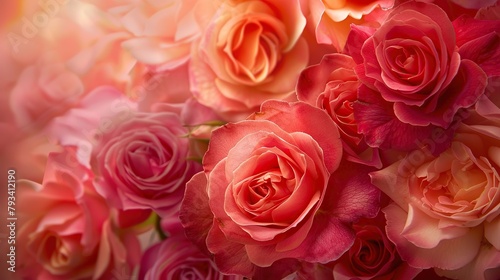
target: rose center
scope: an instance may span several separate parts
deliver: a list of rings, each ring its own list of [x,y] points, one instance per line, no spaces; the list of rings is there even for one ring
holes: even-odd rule
[[[47,269],[53,273],[60,273],[66,271],[71,268],[72,264],[76,261],[72,256],[72,249],[77,245],[69,240],[65,240],[51,234],[43,240],[38,253],[39,258],[41,258]]]
[[[478,168],[471,160],[463,162],[454,161],[451,165],[451,169],[435,176],[422,179],[420,183],[423,196],[422,200],[424,204],[430,206],[433,210],[447,215],[450,214],[469,211],[475,207],[484,190],[487,179],[483,171]]]
[[[223,50],[229,58],[226,62],[226,66],[229,70],[230,74],[235,75],[235,78],[243,83],[254,84],[266,81],[268,77],[275,69],[281,59],[281,45],[286,36],[285,34],[277,34],[279,29],[283,27],[274,19],[262,15],[263,18],[256,16],[240,21],[232,30],[229,35],[228,41]]]
[[[138,149],[130,152],[129,151],[128,162],[130,167],[133,173],[138,176],[142,178],[150,178],[159,174],[163,171],[164,167],[162,165],[161,160],[158,155],[155,151],[151,151],[149,147],[142,147]]]
[[[407,48],[400,46],[390,46],[387,50],[387,54],[386,54],[388,58],[395,58],[388,60],[390,70],[393,75],[400,79],[406,80],[411,84],[417,84],[422,81],[421,60],[417,52],[411,48]]]

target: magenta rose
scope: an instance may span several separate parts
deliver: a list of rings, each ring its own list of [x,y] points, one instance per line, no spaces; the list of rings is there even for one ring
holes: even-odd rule
[[[182,279],[205,280],[220,279],[218,280],[243,279],[242,277],[233,275],[224,275],[217,269],[210,257],[204,254],[181,233],[165,240],[155,245],[147,250],[142,257],[139,275],[139,280],[171,280]]]
[[[300,265],[299,261],[314,262],[328,262],[337,258],[350,247],[355,238],[350,223],[361,216],[372,215],[378,210],[378,193],[359,182],[347,184],[345,179],[357,180],[356,176],[342,177],[343,172],[330,176],[339,166],[342,155],[342,145],[336,125],[324,111],[302,102],[290,103],[279,101],[269,101],[262,104],[261,111],[240,122],[226,125],[213,131],[209,148],[203,160],[204,171],[197,174],[188,182],[180,216],[188,237],[209,253],[213,254],[216,265],[223,273],[238,274],[250,277],[261,273],[278,279],[294,272]]]
[[[178,115],[171,113],[134,113],[131,117],[113,126],[105,133],[101,137],[95,149],[96,157],[96,165],[99,173],[96,188],[114,206],[122,210],[141,209],[147,210],[151,209],[162,215],[169,215],[177,211],[183,196],[185,184],[198,169],[200,164],[188,160],[189,152],[189,144],[186,136],[188,132],[182,125]]]
[[[348,160],[374,166],[381,167],[381,163],[378,150],[370,147],[365,143],[362,134],[358,133],[358,127],[357,122],[354,117],[354,103],[357,99],[357,93],[360,83],[357,76],[354,71],[356,64],[350,56],[335,53],[333,54],[325,55],[319,64],[308,67],[300,75],[296,88],[298,99],[325,110],[337,125],[339,130],[344,147],[345,155]]]
[[[367,142],[371,147],[392,148],[404,150],[411,150],[419,146],[419,141],[428,138],[436,129],[451,130],[450,126],[459,110],[473,105],[484,91],[487,81],[486,73],[472,60],[462,58],[458,52],[454,27],[444,11],[434,4],[410,1],[394,8],[380,28],[376,30],[362,27],[354,27],[348,45],[348,51],[358,64],[355,69],[363,86],[359,88],[358,99],[354,107],[359,130],[364,135]],[[450,138],[439,147],[440,151],[449,146]],[[364,42],[361,46],[358,42]]]
[[[140,245],[135,235],[130,232],[120,232],[112,218],[111,210],[103,197],[98,194],[94,188],[92,172],[77,161],[74,149],[67,148],[63,152],[51,153],[49,156],[42,184],[29,181],[22,181],[18,183],[17,208],[19,215],[19,228],[17,232],[18,256],[18,269],[24,279],[110,279],[114,270],[120,267],[131,269],[140,262],[136,254],[129,254],[140,252]]]

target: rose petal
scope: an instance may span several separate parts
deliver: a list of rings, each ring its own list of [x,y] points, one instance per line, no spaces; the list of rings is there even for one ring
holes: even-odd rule
[[[179,217],[184,228],[186,236],[198,246],[201,250],[207,254],[209,254],[206,244],[206,239],[213,222],[213,215],[208,204],[207,183],[207,179],[204,172],[199,172],[193,176],[186,186],[185,194],[182,203]]]
[[[312,136],[318,143],[323,150],[324,158],[327,169],[331,172],[339,166],[342,155],[342,146],[338,129],[336,125],[327,113],[306,103],[300,102],[290,103],[282,101],[270,100],[263,103],[261,107],[261,111],[252,115],[247,119],[262,120],[268,120],[275,123],[280,126],[286,128],[286,132],[303,132]],[[296,116],[309,116],[306,118],[296,118]],[[290,123],[290,119],[294,119],[294,122]],[[321,122],[321,126],[316,125]]]
[[[395,115],[392,103],[385,102],[381,97],[379,93],[370,89],[366,85],[361,85],[358,94],[358,101],[354,103],[354,114],[355,118],[358,122],[358,132],[364,134],[367,144],[373,147],[379,147],[383,149],[396,149],[406,151],[410,151],[420,147],[422,143],[426,143],[430,139],[431,134],[438,128],[432,125],[427,127],[415,126],[399,121]],[[432,152],[437,154],[449,147],[452,137],[446,137],[447,141],[433,142],[434,149]],[[450,127],[443,133],[450,136],[456,128]]]
[[[351,228],[343,223],[338,219],[331,216],[327,213],[318,212],[315,216],[313,225],[304,241],[299,247],[291,251],[280,252],[276,250],[274,245],[267,246],[249,245],[246,246],[249,259],[258,266],[269,266],[274,262],[283,258],[296,258],[304,261],[326,263],[337,259],[351,246],[354,241],[355,235]]]
[[[499,265],[500,261],[500,252],[493,247],[485,244],[481,246],[481,248],[475,259],[466,265],[458,269],[454,270],[444,270],[437,268],[436,273],[440,276],[442,276],[453,279],[475,279],[496,280],[500,274],[500,269]]]
[[[459,52],[462,59],[468,59],[473,61],[478,64],[487,75],[488,77],[493,76],[500,76],[500,70],[498,66],[500,63],[500,34],[496,32],[493,32],[465,43],[460,47]],[[500,24],[497,24],[497,30],[500,30]],[[499,20],[493,22],[500,22]]]
[[[408,212],[408,216],[403,230],[401,234],[404,238],[419,248],[430,249],[435,248],[441,241],[458,238],[468,233],[469,229],[465,227],[454,227],[452,226],[444,228],[439,227],[440,220],[431,217],[416,207],[409,203]]]
[[[485,233],[484,234],[486,239],[499,251],[500,251],[500,216],[499,216],[490,222],[486,221],[484,224]]]
[[[227,239],[219,228],[219,224],[215,219],[211,228],[208,234],[207,241],[210,250],[214,255],[214,260],[219,270],[224,273],[229,274],[235,274],[244,275],[250,277],[254,274],[255,266],[250,260],[245,249],[245,245],[233,242]]]
[[[412,266],[418,268],[424,268],[436,267],[444,269],[457,269],[467,264],[473,260],[479,251],[483,232],[482,228],[479,227],[471,228],[469,232],[458,238],[447,240],[443,240],[435,247],[431,249],[420,248],[416,246],[401,235],[407,218],[407,213],[400,207],[393,203],[383,209],[387,220],[387,224],[386,229],[389,239],[396,244],[397,249],[402,259],[407,261]],[[452,259],[448,258],[451,255],[455,257]]]

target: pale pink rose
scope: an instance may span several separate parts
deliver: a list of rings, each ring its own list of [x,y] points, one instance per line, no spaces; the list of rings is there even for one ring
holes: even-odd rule
[[[243,119],[258,108],[263,101],[270,99],[294,99],[294,89],[297,77],[308,62],[308,48],[305,39],[301,38],[306,22],[301,12],[298,0],[288,1],[267,0],[265,1],[227,1],[221,4],[215,16],[211,20],[200,41],[193,49],[190,65],[191,86],[195,98],[202,104],[212,108],[218,113],[230,120]]]
[[[6,35],[7,40],[11,46],[12,54],[16,60],[30,63],[50,52],[52,56],[51,64],[64,63],[66,68],[85,81],[86,88],[91,89],[98,85],[106,84],[124,87],[128,81],[131,70],[136,62],[128,52],[124,51],[120,45],[123,40],[130,37],[129,33],[119,30],[119,25],[114,23],[95,7],[83,1],[65,1],[53,0],[39,1],[29,0],[24,2],[22,13],[16,23],[11,26]]]
[[[328,262],[337,258],[354,242],[354,233],[350,224],[362,216],[374,216],[378,208],[378,191],[369,184],[369,179],[363,167],[356,169],[351,166],[337,170],[342,156],[342,146],[336,125],[324,111],[302,102],[267,101],[262,105],[261,110],[243,121],[227,124],[213,131],[207,152],[203,160],[204,171],[197,174],[188,182],[180,216],[188,237],[206,251],[212,253],[218,268],[224,273],[245,275],[249,277],[259,275],[279,279],[295,271],[302,262]],[[367,180],[350,172],[354,170],[363,173]]]
[[[378,26],[380,21],[384,16],[384,11],[393,7],[395,0],[371,0],[367,1],[351,0],[314,0],[306,2],[305,6],[310,10],[311,20],[314,24],[316,28],[316,39],[318,43],[333,45],[339,52],[343,49],[347,39],[351,24],[371,26]]]
[[[371,174],[373,183],[395,201],[383,210],[388,221],[387,230],[389,239],[395,243],[402,258],[415,267],[425,268],[436,267],[441,269],[438,273],[446,276],[455,275],[457,271],[467,266],[471,269],[470,274],[475,279],[488,279],[487,270],[496,266],[485,260],[482,254],[498,254],[500,247],[499,228],[500,218],[500,205],[499,176],[500,164],[498,154],[500,146],[498,126],[480,125],[476,127],[463,125],[450,148],[436,157],[418,150],[410,154],[405,158],[382,170]]]
[[[185,184],[195,172],[199,171],[199,163],[188,160],[189,152],[188,131],[183,125],[176,114],[167,112],[159,113],[146,113],[138,112],[131,114],[129,118],[123,119],[114,123],[112,128],[102,134],[93,152],[98,174],[96,185],[98,192],[108,199],[109,203],[115,207],[125,210],[138,209],[152,209],[162,216],[176,212],[183,197]]]
[[[69,110],[62,115],[55,118],[44,128],[43,134],[50,140],[64,146],[75,146],[77,149],[76,154],[80,163],[90,168],[91,155],[94,147],[104,134],[115,129],[122,122],[131,118],[137,110],[137,104],[125,97],[123,93],[112,87],[103,86],[95,89],[88,93]]]
[[[17,60],[15,56],[12,55],[12,48],[8,41],[5,37],[4,34],[0,33],[0,61],[2,61],[3,65],[0,69],[0,92],[3,92],[0,96],[0,123],[4,123],[6,125],[15,125],[15,119],[14,114],[11,109],[9,100],[10,98],[10,94],[15,86],[22,72],[26,66],[25,62],[21,62]]]
[[[155,1],[151,0],[149,1],[126,1],[126,3],[114,8],[112,11],[116,11],[123,28],[132,34],[131,38],[124,41],[122,45],[124,49],[129,51],[138,61],[150,65],[155,65],[160,66],[164,69],[171,69],[185,63],[189,58],[192,43],[200,36],[202,31],[196,19],[196,6],[199,0],[183,0]]]
[[[164,71],[157,71],[157,69],[148,69],[135,84],[128,96],[130,96],[132,100],[138,102],[138,107],[140,111],[160,111],[154,108],[159,104],[182,104],[192,97],[189,84],[189,77],[188,64],[186,63],[172,70]]]
[[[110,210],[106,202],[95,190],[92,183],[93,175],[91,171],[77,162],[73,149],[69,148],[62,152],[50,154],[42,184],[29,181],[21,181],[17,194],[17,210],[19,214],[19,227],[17,237],[19,253],[19,261],[18,268],[22,275],[28,279],[108,279],[112,274],[112,270],[119,266],[134,267],[138,262],[138,257],[128,252],[140,252],[139,244],[133,235],[126,233],[117,234],[114,226],[110,219]]]
[[[122,42],[130,38],[131,34],[123,30],[117,21],[98,7],[90,4],[85,1],[68,1],[48,0],[39,2],[44,4],[37,4],[38,8],[32,15],[36,15],[40,12],[46,12],[49,20],[47,26],[34,29],[34,38],[22,45],[23,49],[39,42],[31,40],[39,39],[43,42],[37,46],[44,52],[50,52],[55,54],[55,62],[64,63],[69,70],[79,76],[82,80],[87,90],[91,90],[98,86],[107,85],[116,87],[123,91],[129,86],[133,78],[137,61],[132,55],[121,46]]]
[[[0,132],[3,135],[7,135],[10,137],[4,137],[0,142],[0,167],[4,170],[15,167],[17,171],[24,176],[21,178],[39,182],[41,182],[43,177],[46,164],[49,153],[54,152],[61,151],[61,147],[49,140],[47,136],[42,133],[31,135],[22,134],[17,127],[4,125],[0,124]]]
[[[354,106],[354,115],[358,123],[358,131],[364,135],[368,145],[385,149],[390,148],[407,151],[418,148],[423,140],[429,138],[436,129],[442,129],[449,137],[453,132],[452,123],[460,110],[472,106],[483,93],[487,82],[487,73],[473,60],[463,58],[457,47],[460,43],[457,38],[453,24],[442,9],[433,4],[411,1],[400,5],[391,12],[380,28],[353,27],[347,47],[349,53],[358,64],[354,70],[363,84],[359,89],[358,100]],[[451,136],[447,141],[443,141],[433,153],[437,154],[449,146]],[[468,32],[462,36],[473,36],[481,32]]]
[[[421,269],[413,268],[409,266],[406,262],[402,261],[397,251],[395,246],[387,237],[385,231],[385,220],[381,214],[375,218],[370,220],[366,219],[361,220],[353,226],[356,232],[356,238],[353,245],[335,264],[333,271],[333,277],[337,280],[348,280],[353,279],[366,280],[371,279],[375,280],[406,279],[412,279],[421,272]]]
[[[243,276],[229,275],[222,274],[217,268],[210,257],[201,252],[198,248],[185,237],[182,232],[165,240],[155,245],[147,250],[142,257],[139,275],[139,280],[168,280],[183,279],[206,280],[219,279],[217,280],[243,279]]]
[[[128,39],[130,35],[124,32],[110,32],[97,37],[90,43],[80,47],[78,51],[68,60],[66,64],[69,69],[80,77],[89,91],[103,85],[115,87],[124,92],[129,88],[133,88],[136,75],[142,74],[137,72],[137,60],[128,52],[123,50],[121,45],[124,40]]]
[[[15,86],[10,93],[10,107],[14,115],[17,125],[20,129],[28,131],[42,128],[52,119],[56,116],[60,115],[76,104],[84,93],[84,86],[79,77],[69,70],[61,63],[52,64],[43,61],[35,65],[27,67],[21,74]]]
[[[360,84],[357,76],[354,71],[356,64],[351,57],[343,54],[330,54],[324,56],[320,64],[314,65],[307,68],[300,75],[296,88],[298,99],[325,110],[337,125],[339,129],[346,154],[348,160],[378,167],[382,167],[378,150],[370,147],[365,143],[362,134],[358,133],[358,127],[357,122],[354,117],[354,110],[353,105],[357,98],[357,91]]]

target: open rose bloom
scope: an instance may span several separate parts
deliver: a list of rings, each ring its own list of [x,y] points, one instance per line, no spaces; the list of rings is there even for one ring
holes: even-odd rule
[[[500,2],[492,0],[23,0],[2,5],[0,20],[0,167],[4,180],[1,217],[8,224],[0,229],[0,279],[45,280],[241,279],[278,280],[500,279]]]

